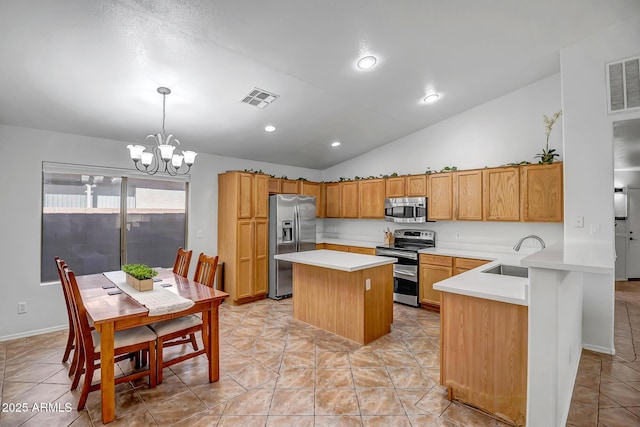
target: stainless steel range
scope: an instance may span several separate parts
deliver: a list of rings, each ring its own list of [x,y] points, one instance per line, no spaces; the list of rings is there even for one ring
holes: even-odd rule
[[[376,255],[394,257],[398,259],[398,263],[394,264],[394,292],[393,297],[395,302],[401,303],[417,307],[420,307],[419,298],[419,283],[418,266],[419,262],[418,251],[425,248],[435,247],[435,231],[412,229],[400,229],[394,231],[394,244],[377,246],[376,249]]]

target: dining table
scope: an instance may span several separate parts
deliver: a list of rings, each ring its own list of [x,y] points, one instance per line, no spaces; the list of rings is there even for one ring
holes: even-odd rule
[[[218,316],[219,306],[229,294],[201,284],[173,273],[171,270],[158,268],[157,280],[163,287],[194,303],[190,308],[180,311],[154,315],[149,315],[149,309],[124,292],[120,293],[114,292],[113,283],[104,273],[77,276],[78,287],[88,315],[93,322],[96,331],[100,333],[101,351],[100,356],[102,420],[105,424],[115,420],[114,336],[115,332],[202,312],[202,319],[208,319],[208,325],[203,325],[203,338],[209,363],[208,370],[209,382],[219,381],[219,339]]]

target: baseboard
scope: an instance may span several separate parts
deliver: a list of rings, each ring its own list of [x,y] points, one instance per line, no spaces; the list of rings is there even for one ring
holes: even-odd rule
[[[62,330],[68,329],[68,324],[61,325],[42,329],[23,332],[22,333],[0,336],[0,342],[8,341],[23,338],[29,337]]]
[[[598,346],[583,343],[582,348],[588,350],[600,353],[612,355],[615,355],[615,348],[609,348]]]

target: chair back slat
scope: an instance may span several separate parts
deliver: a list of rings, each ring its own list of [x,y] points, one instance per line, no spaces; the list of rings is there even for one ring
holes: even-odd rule
[[[215,279],[218,261],[218,256],[208,256],[203,253],[202,252],[199,256],[196,269],[193,280],[206,286],[213,287]]]
[[[173,271],[174,273],[179,275],[187,279],[191,259],[192,255],[192,250],[186,251],[181,246],[178,250],[176,259],[174,264]]]

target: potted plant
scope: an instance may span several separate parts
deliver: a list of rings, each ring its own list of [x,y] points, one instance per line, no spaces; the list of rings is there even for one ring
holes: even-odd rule
[[[157,275],[157,271],[143,264],[126,264],[122,266],[122,271],[126,272],[126,282],[137,290],[140,291],[147,291],[153,289],[153,277]]]
[[[543,119],[545,124],[546,144],[546,148],[541,151],[543,152],[538,154],[534,157],[540,159],[538,164],[551,164],[555,161],[555,157],[559,157],[559,154],[555,153],[555,149],[550,150],[548,145],[549,139],[550,134],[552,130],[554,124],[558,121],[562,114],[562,109],[550,117],[543,115]]]

